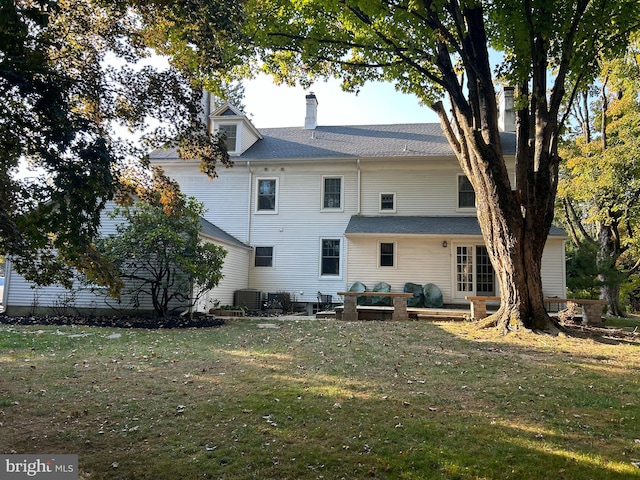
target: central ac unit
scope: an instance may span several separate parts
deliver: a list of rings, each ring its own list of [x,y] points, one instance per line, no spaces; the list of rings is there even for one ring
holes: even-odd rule
[[[261,310],[262,306],[262,293],[260,290],[252,289],[242,289],[234,292],[234,305],[244,307],[250,310]]]

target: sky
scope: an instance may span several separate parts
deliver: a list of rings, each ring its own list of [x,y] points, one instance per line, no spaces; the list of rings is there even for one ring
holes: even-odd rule
[[[358,94],[342,92],[338,80],[316,83],[311,88],[276,86],[267,75],[261,75],[255,79],[243,82],[245,89],[244,106],[247,114],[257,128],[266,128],[303,126],[306,110],[305,95],[311,91],[316,95],[318,102],[318,126],[391,124],[400,123],[439,123],[437,115],[430,109],[420,105],[416,96],[397,92],[391,84],[381,83],[366,84]]]

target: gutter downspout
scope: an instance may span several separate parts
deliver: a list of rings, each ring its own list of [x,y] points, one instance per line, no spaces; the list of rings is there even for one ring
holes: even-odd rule
[[[251,203],[252,197],[253,173],[251,169],[251,164],[250,160],[247,160],[247,166],[249,174],[248,191],[248,203],[247,232],[247,244],[251,250],[252,249],[251,242],[252,214],[252,205]],[[247,288],[249,288],[251,268],[251,257],[247,264]]]
[[[356,159],[357,177],[357,204],[356,215],[360,215],[361,211],[361,177],[360,158]],[[348,288],[348,267],[349,263],[348,258],[348,240],[345,235],[345,252],[344,271],[344,275],[343,280],[345,283],[345,290],[349,289]]]
[[[2,296],[0,299],[0,312],[3,313],[7,311],[7,302],[9,294],[9,288],[11,281],[12,266],[9,258],[5,257],[5,273],[3,291]]]
[[[361,210],[361,178],[360,159],[358,158],[356,162],[357,168],[357,210],[356,214],[360,216]]]

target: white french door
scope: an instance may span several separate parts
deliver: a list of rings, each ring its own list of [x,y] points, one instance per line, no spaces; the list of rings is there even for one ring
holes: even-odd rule
[[[468,244],[468,245],[455,245],[454,287],[456,298],[464,298],[465,295],[483,295],[490,296],[495,295],[496,291],[495,274],[488,256],[487,250],[484,245],[478,245]]]

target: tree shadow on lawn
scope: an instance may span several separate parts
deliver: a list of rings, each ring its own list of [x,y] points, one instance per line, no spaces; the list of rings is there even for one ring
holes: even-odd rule
[[[263,476],[276,476],[287,462],[295,472],[316,472],[328,478],[478,478],[626,478],[640,473],[627,455],[640,455],[634,436],[634,419],[638,417],[637,382],[627,388],[616,387],[629,381],[631,373],[618,364],[605,365],[610,357],[602,353],[580,353],[521,345],[463,339],[439,329],[419,326],[412,332],[411,324],[401,327],[396,323],[388,334],[380,336],[385,324],[376,325],[376,334],[357,333],[358,324],[347,324],[343,342],[331,344],[320,336],[299,338],[293,348],[271,350],[264,344],[255,349],[225,351],[225,364],[235,364],[241,373],[216,379],[216,384],[231,400],[233,412],[243,412],[245,429],[235,429],[237,436],[228,446],[227,458],[243,444],[250,445],[256,435],[264,440],[247,462],[240,461],[238,474],[246,468]],[[223,471],[233,471],[231,459]]]
[[[615,479],[640,478],[640,471],[630,462],[640,456],[637,432],[640,354],[627,345],[610,346],[587,339],[546,337],[529,334],[497,339],[471,336],[469,329],[456,324],[411,322],[276,321],[276,329],[258,329],[259,322],[236,320],[221,329],[190,330],[183,332],[143,332],[123,335],[105,357],[96,350],[98,335],[77,339],[70,361],[74,364],[89,354],[89,366],[68,366],[73,375],[59,374],[55,391],[38,399],[27,385],[37,385],[39,376],[47,374],[45,361],[0,385],[0,390],[21,405],[5,405],[4,428],[16,452],[79,453],[82,475],[94,479],[253,478],[385,478],[420,479],[582,478]],[[27,418],[21,409],[35,404],[38,410]],[[151,342],[159,357],[141,354],[150,352]]]

